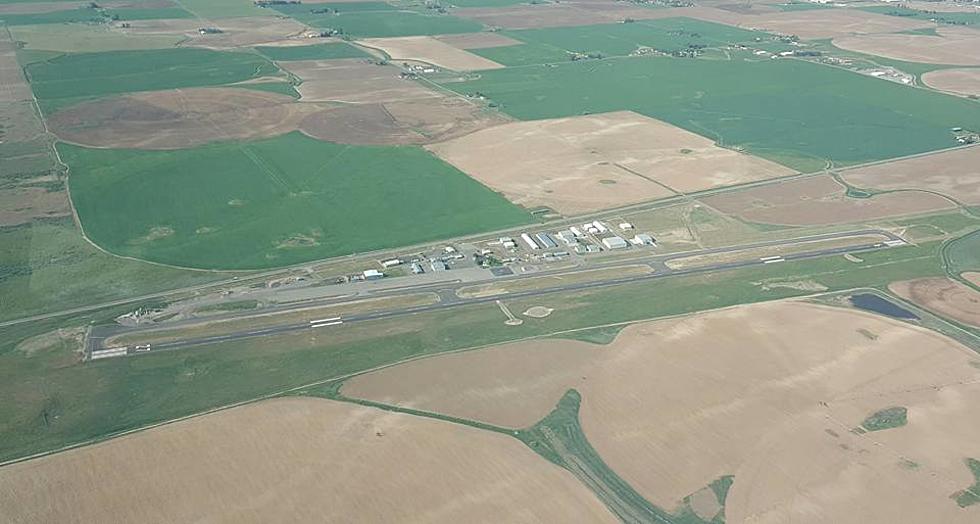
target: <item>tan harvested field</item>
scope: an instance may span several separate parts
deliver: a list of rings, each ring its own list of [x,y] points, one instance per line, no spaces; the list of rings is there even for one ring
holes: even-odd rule
[[[438,40],[459,49],[481,49],[497,47],[503,47],[523,44],[523,42],[501,34],[492,32],[484,32],[480,33],[469,33],[445,35],[439,35],[432,37]]]
[[[628,111],[516,123],[499,126],[428,147],[437,155],[515,202],[529,207],[546,206],[567,215],[582,213],[670,196],[677,192],[687,192],[787,175],[793,172],[777,164],[716,146],[710,140],[677,127]]]
[[[410,37],[364,39],[357,41],[358,44],[383,51],[395,61],[416,61],[431,64],[446,69],[458,71],[464,71],[503,68],[501,64],[458,48],[430,36],[408,36]]]
[[[446,96],[440,97],[379,103],[350,104],[317,112],[304,119],[299,127],[302,132],[312,137],[339,143],[376,145],[395,144],[423,144],[461,136],[477,130],[508,122],[508,118],[498,112],[488,110],[458,97]]]
[[[669,510],[719,476],[733,474],[735,479],[726,504],[726,522],[864,523],[869,522],[976,522],[980,507],[960,509],[949,496],[974,482],[963,459],[980,455],[980,405],[968,400],[980,391],[980,356],[956,342],[928,330],[864,312],[790,301],[754,305],[628,326],[607,346],[560,340],[536,340],[420,360],[353,378],[341,390],[345,395],[408,406],[513,427],[525,427],[547,414],[567,388],[575,388],[582,394],[581,423],[589,442],[618,474],[652,503]],[[860,435],[849,432],[874,411],[894,405],[908,406],[910,423],[905,427]]]
[[[32,93],[16,57],[16,46],[6,30],[0,30],[0,103],[32,100]]]
[[[968,204],[980,204],[980,146],[959,149],[874,165],[841,172],[842,177],[850,184],[863,188],[887,190],[896,189],[921,189],[938,192],[944,194]]]
[[[964,67],[963,69],[946,69],[928,72],[921,76],[922,80],[927,86],[940,90],[966,96],[980,96],[980,68],[969,69]]]
[[[266,401],[180,422],[86,447],[0,469],[0,516],[4,522],[28,524],[50,522],[349,522],[356,515],[356,522],[617,522],[604,505],[569,473],[543,459],[515,438],[455,424],[320,399],[289,398]]]
[[[969,282],[975,285],[980,286],[980,272],[964,272],[961,276]]]
[[[127,22],[131,26],[123,30],[127,34],[142,36],[155,35],[166,35],[177,36],[187,39],[180,45],[185,46],[221,49],[259,45],[263,45],[300,36],[307,27],[291,18],[275,16],[262,16],[260,17],[244,17],[222,18],[212,23],[224,33],[200,35],[201,21],[193,18],[180,19],[135,20]]]
[[[400,78],[400,69],[393,66],[379,66],[360,59],[333,59],[329,60],[310,60],[285,62],[279,65],[304,80],[297,88],[304,101],[331,101],[351,103],[373,103],[435,98],[443,95],[421,85],[413,80]]]
[[[889,285],[889,289],[897,295],[941,316],[949,318],[965,324],[980,327],[980,293],[973,289],[959,282],[943,277],[934,277],[893,283]]]
[[[52,191],[39,187],[23,187],[11,189],[0,189],[0,226],[9,226],[31,222],[34,218],[48,218],[68,216],[70,212],[67,194],[63,191]]]
[[[800,226],[850,223],[896,216],[923,213],[948,209],[956,206],[941,196],[919,192],[906,192],[888,193],[862,199],[845,197],[845,188],[828,175],[804,178],[767,186],[709,196],[702,199],[704,203],[724,213],[736,216],[750,222]]]
[[[516,279],[464,287],[457,290],[457,295],[464,298],[486,297],[535,289],[541,289],[576,283],[598,281],[612,278],[636,276],[653,273],[653,269],[647,265],[630,265],[616,267],[573,272],[564,274]]]
[[[903,0],[902,5],[913,9],[943,13],[952,12],[970,12],[975,13],[980,12],[980,6],[963,2],[958,3],[949,1],[909,0]],[[890,5],[886,2],[882,2],[878,5]]]
[[[936,30],[940,36],[909,34],[886,34],[853,36],[834,38],[833,44],[843,49],[906,61],[965,66],[980,66],[980,54],[974,51],[980,48],[980,31],[963,27],[940,26]]]
[[[175,149],[191,147],[213,141],[249,139],[277,136],[297,129],[305,117],[320,110],[316,105],[296,103],[290,96],[241,88],[192,88],[163,91],[135,93],[100,99],[71,106],[52,115],[48,120],[50,128],[61,140],[93,147],[154,149]]]
[[[738,25],[798,36],[802,39],[821,39],[843,37],[856,34],[865,35],[880,33],[891,33],[935,26],[933,22],[846,9],[815,9],[811,10],[790,11],[777,13],[743,17]]]

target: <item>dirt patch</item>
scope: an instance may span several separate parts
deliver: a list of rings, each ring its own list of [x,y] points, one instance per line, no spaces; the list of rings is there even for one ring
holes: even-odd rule
[[[711,196],[701,199],[704,203],[724,213],[735,215],[744,220],[752,222],[785,225],[815,225],[838,224],[950,209],[955,207],[951,202],[939,196],[920,192],[907,192],[889,193],[861,199],[847,197],[845,188],[829,176],[817,176],[783,182],[767,186]]]
[[[971,283],[975,285],[980,286],[980,272],[967,272],[960,275],[965,279]]]
[[[84,349],[84,340],[87,327],[82,327],[60,329],[32,337],[21,342],[15,346],[15,350],[21,352],[28,357],[54,350],[65,348],[80,354]]]
[[[923,75],[921,80],[928,86],[940,90],[966,96],[980,96],[980,68],[976,69],[946,69],[928,72]]]
[[[698,517],[707,522],[712,522],[716,515],[722,510],[722,506],[718,501],[717,497],[711,488],[706,487],[694,493],[690,498],[690,507]]]
[[[523,42],[501,34],[492,32],[484,32],[480,33],[470,33],[447,35],[441,35],[433,37],[438,40],[456,48],[465,50],[474,49],[481,49],[497,47],[503,47],[523,44]]]
[[[542,306],[534,306],[524,311],[523,315],[533,318],[544,318],[550,315],[554,310],[550,308]]]
[[[610,345],[598,346],[576,341],[536,340],[412,362],[352,379],[343,389],[344,394],[399,404],[515,427],[525,426],[547,413],[566,389],[575,388],[582,394],[581,415],[583,431],[607,464],[650,501],[664,508],[676,508],[681,500],[722,475],[733,474],[735,481],[726,501],[727,522],[883,522],[912,521],[973,522],[980,508],[960,509],[948,496],[973,482],[962,458],[980,453],[980,406],[967,400],[980,391],[980,369],[969,364],[977,358],[971,350],[935,333],[872,314],[799,302],[776,302],[627,326]],[[871,412],[892,405],[908,406],[910,421],[905,427],[863,435],[849,433]],[[904,457],[920,465],[914,474],[896,464]],[[888,445],[875,445],[887,437]]]
[[[333,59],[331,60],[312,60],[284,62],[280,65],[303,80],[298,89],[304,101],[331,101],[351,103],[376,103],[441,97],[441,94],[429,89],[414,81],[400,77],[401,70],[393,66],[376,65],[362,59]]]
[[[487,110],[466,100],[454,96],[382,103],[352,104],[320,111],[305,118],[300,124],[300,130],[311,137],[339,143],[372,145],[397,144],[424,144],[461,136],[477,130],[508,122],[507,118],[498,112]]]
[[[847,183],[861,188],[885,190],[900,189],[921,189],[938,192],[944,194],[968,204],[980,204],[980,146],[960,149],[874,165],[840,172]]]
[[[980,66],[980,54],[971,51],[980,48],[980,31],[969,28],[940,26],[936,31],[940,36],[909,34],[884,34],[843,37],[834,39],[832,44],[843,49],[905,61],[968,66]]]
[[[584,9],[563,3],[544,3],[535,5],[519,5],[503,7],[485,7],[461,8],[453,11],[454,16],[471,19],[488,26],[509,29],[526,29],[548,27],[574,26],[607,23],[616,21],[600,11],[596,11]]]
[[[0,471],[0,503],[5,509],[5,520],[24,523],[81,521],[94,522],[274,522],[345,522],[355,515],[358,522],[480,522],[575,521],[616,522],[605,506],[568,472],[546,461],[516,439],[455,424],[319,399],[289,398],[262,402],[176,423],[110,441],[7,467]]]
[[[378,38],[359,40],[358,43],[364,46],[381,50],[396,61],[417,61],[456,71],[464,71],[503,68],[501,64],[460,49],[442,41],[429,36],[410,36],[395,38]]]
[[[52,191],[39,187],[19,187],[17,188],[0,190],[0,226],[8,226],[27,223],[37,218],[47,218],[69,216],[70,210],[67,195],[64,191]]]
[[[889,285],[889,289],[896,294],[928,310],[938,314],[969,325],[980,327],[980,293],[965,285],[947,278],[938,278],[924,278],[915,280],[893,283]]]
[[[79,104],[57,112],[49,118],[49,126],[58,137],[69,142],[95,147],[158,149],[180,149],[215,141],[263,138],[280,135],[295,130],[306,116],[319,109],[314,105],[296,103],[290,96],[246,89],[230,88],[195,88],[130,94],[105,98]]]
[[[716,146],[708,139],[662,122],[628,111],[507,124],[431,146],[431,150],[442,158],[515,202],[528,207],[546,206],[566,215],[582,213],[670,196],[676,191],[687,192],[791,174],[790,170],[776,164]]]

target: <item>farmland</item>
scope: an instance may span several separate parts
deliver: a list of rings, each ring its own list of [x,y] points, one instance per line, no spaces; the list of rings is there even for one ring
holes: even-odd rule
[[[201,49],[162,49],[160,50],[120,51],[64,55],[45,62],[31,64],[26,70],[36,96],[43,101],[100,96],[118,93],[228,84],[277,73],[277,69],[273,64],[254,54],[212,51]]]
[[[224,143],[177,151],[95,150],[60,144],[59,149],[72,170],[69,184],[84,229],[95,242],[113,252],[181,266],[230,269],[256,269],[433,240],[529,222],[529,215],[421,149],[347,146],[320,142],[295,133],[276,138],[248,143]],[[105,207],[106,200],[129,208]],[[131,220],[118,221],[119,212],[129,215]]]
[[[898,4],[639,0],[307,0],[293,2],[238,0],[0,0],[0,399],[0,479],[0,521],[28,524],[64,521],[636,522],[644,524],[978,522],[980,512],[980,246],[980,104],[977,99],[978,34],[975,9],[947,0]]]

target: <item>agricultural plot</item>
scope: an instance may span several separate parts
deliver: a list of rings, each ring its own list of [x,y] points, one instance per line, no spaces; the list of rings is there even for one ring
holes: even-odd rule
[[[960,69],[944,69],[925,73],[922,77],[923,83],[932,88],[971,97],[980,97],[980,68],[962,68]]]
[[[603,114],[508,124],[491,128],[428,147],[437,155],[490,187],[502,192],[511,200],[528,207],[546,206],[566,215],[576,214],[670,196],[679,192],[687,192],[787,175],[793,172],[770,162],[715,146],[709,139],[629,111]]]
[[[669,512],[717,478],[734,475],[723,514],[726,521],[856,522],[940,519],[945,522],[971,522],[977,514],[962,511],[949,496],[971,485],[972,477],[962,460],[977,454],[977,407],[965,400],[977,392],[977,354],[952,340],[926,330],[869,314],[796,302],[783,302],[749,306],[626,327],[606,346],[567,340],[528,341],[416,361],[349,379],[341,389],[341,394],[519,429],[546,415],[570,387],[581,393],[580,424],[588,442],[611,469],[649,501]],[[891,406],[906,406],[910,417],[906,426],[874,433],[874,441],[886,440],[883,446],[850,431],[872,413]],[[939,390],[921,384],[948,384]],[[910,470],[900,458],[919,465]]]
[[[928,193],[912,192],[900,192],[880,194],[865,198],[847,197],[846,188],[829,176],[818,176],[761,187],[709,196],[702,199],[705,204],[749,222],[796,226],[840,224],[873,220],[889,217],[933,212],[954,208],[955,204],[940,196]]]
[[[563,62],[547,67],[525,67],[488,70],[467,81],[446,82],[444,86],[464,94],[479,93],[500,106],[503,111],[525,121],[629,109],[706,136],[724,146],[747,151],[802,171],[821,169],[829,163],[846,165],[907,155],[956,145],[951,127],[980,128],[980,106],[971,101],[890,83],[842,70],[796,60],[737,61],[635,57],[594,61]]]
[[[642,48],[649,48],[668,53],[689,49],[693,47],[715,47],[739,43],[753,43],[758,39],[772,40],[774,35],[756,31],[751,31],[689,18],[667,18],[663,19],[639,21],[627,24],[620,23],[571,27],[531,29],[507,32],[505,35],[524,42],[533,47],[541,49],[557,48],[569,52],[607,56],[627,56]]]
[[[48,116],[48,126],[61,140],[78,145],[102,148],[170,149],[189,148],[212,142],[264,138],[281,135],[296,130],[305,118],[324,109],[312,104],[298,104],[289,96],[248,89],[219,87],[215,88],[194,88],[164,91],[150,91],[106,97],[74,105]]]
[[[34,13],[10,14],[0,12],[0,24],[5,24],[9,26],[48,24],[82,23],[95,24],[105,24],[115,21],[191,18],[192,14],[178,7],[160,8],[123,8],[119,9],[83,7],[69,10],[60,10]]]
[[[426,36],[414,36],[410,37],[365,39],[357,42],[362,45],[382,51],[394,61],[420,61],[450,70],[461,71],[502,68],[502,65],[477,55],[455,47],[434,38]]]
[[[936,192],[953,198],[966,204],[980,205],[980,147],[969,147],[901,160],[841,171],[841,175],[848,184],[864,189],[877,190],[920,189]]]
[[[187,38],[181,34],[150,34],[144,35],[125,32],[103,25],[75,24],[45,24],[41,25],[19,26],[10,27],[9,30],[14,39],[24,43],[24,49],[31,51],[42,51],[84,53],[115,51],[130,51],[140,49],[163,49],[172,48]]]
[[[182,6],[196,16],[207,20],[237,17],[261,16],[269,14],[266,10],[255,6],[253,1],[249,0],[179,0]]]
[[[144,521],[234,520],[240,522],[264,522],[284,519],[296,522],[343,521],[356,514],[358,522],[513,522],[557,520],[564,521],[617,522],[600,501],[567,472],[539,457],[514,438],[459,425],[319,399],[290,398],[264,402],[192,420],[0,471],[0,501],[8,520],[16,522],[60,521],[71,518],[92,521]],[[392,474],[390,464],[398,463],[400,473]],[[49,502],[57,485],[57,504]],[[92,474],[101,479],[93,485]],[[300,474],[305,481],[294,483]]]
[[[343,42],[316,45],[300,46],[289,46],[257,47],[259,52],[271,60],[276,61],[314,60],[350,58],[370,58],[369,54],[353,46]]]
[[[94,97],[120,93],[227,84],[278,73],[278,69],[270,62],[255,54],[230,52],[221,52],[202,49],[164,49],[158,50],[128,51],[64,55],[45,62],[31,64],[25,69],[37,98],[45,102]]]
[[[132,21],[123,31],[127,34],[143,37],[150,36],[171,35],[180,36],[183,40],[181,47],[200,47],[212,49],[232,49],[262,45],[296,44],[300,42],[297,38],[307,29],[304,25],[292,19],[276,16],[250,16],[246,17],[223,18],[212,21],[213,26],[222,32],[200,34],[201,19],[168,19]],[[273,15],[268,11],[264,11],[265,15]]]
[[[946,278],[925,278],[911,281],[897,282],[889,285],[889,289],[896,294],[932,312],[970,326],[980,327],[980,292],[956,281]]]
[[[656,13],[655,9],[631,9],[627,12],[617,9],[615,4],[608,2],[599,9],[586,9],[568,2],[555,3],[526,4],[498,7],[463,7],[452,12],[457,16],[475,21],[487,26],[508,29],[525,29],[549,27],[582,26],[596,24],[620,22],[627,16],[641,18],[643,13]]]
[[[946,11],[939,11],[916,9],[903,6],[872,6],[859,8],[863,11],[910,19],[931,21],[939,24],[956,25],[972,25],[980,23],[980,11],[968,12]]]
[[[112,252],[177,265],[203,268],[248,269],[280,266],[298,262],[423,242],[525,223],[531,219],[527,213],[421,149],[347,146],[321,142],[296,133],[253,143],[224,143],[177,151],[98,150],[62,145],[58,149],[71,168],[70,185],[76,209],[89,238]]]
[[[325,30],[329,29],[355,37],[394,37],[478,32],[484,28],[479,23],[447,15],[427,13],[423,10],[403,10],[382,2],[349,2],[328,4],[321,6],[314,4],[283,5],[275,6],[276,10],[314,28]]]
[[[400,70],[393,66],[380,66],[356,59],[341,59],[339,60],[301,60],[282,63],[282,67],[303,80],[298,89],[304,101],[328,101],[348,103],[367,103],[403,101],[428,98],[436,98],[444,96],[418,83],[406,80],[400,77]]]
[[[972,28],[942,26],[936,29],[936,35],[920,34],[876,34],[834,37],[833,44],[837,47],[851,51],[911,62],[967,66],[980,66],[980,54],[966,51],[980,48],[980,32]]]

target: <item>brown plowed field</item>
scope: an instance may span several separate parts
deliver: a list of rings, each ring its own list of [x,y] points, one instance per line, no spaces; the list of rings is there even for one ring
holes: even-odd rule
[[[536,5],[518,5],[503,7],[482,7],[462,8],[453,10],[454,16],[471,19],[488,26],[510,29],[529,29],[533,28],[571,26],[611,23],[613,19],[600,12],[592,11],[565,4],[548,3]]]
[[[543,459],[515,438],[455,424],[320,399],[289,398],[267,401],[196,418],[78,449],[0,469],[0,520],[9,523],[86,522],[428,522],[447,523],[474,522],[617,522],[602,503],[568,472]]]
[[[467,134],[474,131],[510,121],[500,113],[488,111],[465,100],[455,97],[442,97],[380,103],[353,104],[320,111],[305,118],[300,124],[300,130],[311,137],[339,143],[375,145],[396,144],[421,144],[444,140]]]
[[[410,37],[364,39],[357,42],[361,45],[383,51],[395,61],[416,61],[431,64],[441,68],[457,71],[464,71],[503,68],[501,64],[455,47],[447,43],[429,36],[408,36]]]
[[[963,69],[947,69],[929,72],[922,75],[922,81],[928,86],[936,89],[966,96],[980,96],[980,68],[969,69],[965,68]]]
[[[980,272],[967,272],[960,275],[964,278],[971,283],[975,285],[980,286]]]
[[[953,208],[954,204],[941,196],[919,192],[907,192],[889,193],[863,199],[845,197],[845,188],[829,176],[817,176],[783,182],[778,184],[709,196],[702,199],[704,203],[718,210],[750,222],[798,226],[836,224],[873,220],[887,217],[923,213]]]
[[[896,294],[926,309],[945,317],[973,326],[980,327],[980,293],[965,285],[947,278],[935,277],[893,283],[889,285],[889,289]]]
[[[879,164],[845,171],[840,174],[848,183],[861,188],[888,190],[895,189],[921,189],[939,192],[968,204],[980,204],[980,147],[971,147]]]
[[[968,400],[980,393],[980,358],[974,351],[933,332],[865,312],[790,301],[754,305],[628,326],[607,346],[560,340],[534,340],[412,362],[350,379],[341,391],[346,395],[388,402],[519,428],[546,415],[567,388],[575,388],[582,394],[581,423],[588,440],[614,471],[655,505],[670,509],[721,475],[734,474],[735,481],[727,502],[727,522],[867,523],[918,522],[969,523],[980,517],[980,506],[962,509],[949,496],[974,482],[963,459],[980,455],[980,404]],[[876,410],[896,405],[909,408],[908,426],[860,435],[850,431]]]
[[[791,11],[753,16],[746,16],[738,21],[740,26],[767,30],[773,32],[796,35],[803,39],[821,39],[842,37],[855,34],[862,35],[880,33],[890,33],[934,26],[934,22],[847,9],[814,9],[808,10]]]
[[[939,26],[936,31],[940,36],[909,34],[888,34],[864,35],[835,38],[832,44],[843,49],[906,61],[967,66],[980,66],[980,53],[975,51],[980,48],[980,31],[969,28]]]
[[[295,130],[306,115],[318,110],[317,106],[296,103],[290,96],[245,89],[231,88],[195,88],[164,91],[136,93],[85,102],[57,112],[48,119],[49,126],[58,137],[66,141],[93,147],[159,149],[180,149],[214,141],[271,137]]]
[[[430,146],[433,152],[486,185],[505,194],[511,200],[527,207],[546,206],[567,215],[582,213],[670,196],[676,191],[686,192],[787,175],[793,171],[774,163],[716,146],[710,140],[682,129],[632,112],[621,112],[507,124]]]
[[[69,216],[69,205],[67,195],[64,191],[51,191],[38,187],[21,187],[23,188],[6,189],[0,190],[0,226],[10,226],[29,222],[36,218],[46,218]]]
[[[177,35],[188,39],[180,44],[184,46],[220,49],[262,45],[288,39],[300,35],[306,30],[306,26],[290,18],[278,16],[263,16],[261,17],[245,17],[221,18],[213,23],[224,32],[217,34],[200,35],[201,21],[197,19],[175,19],[137,20],[129,21],[130,27],[125,29],[126,33],[137,35]]]
[[[398,101],[440,97],[442,95],[412,80],[400,78],[400,69],[393,66],[379,66],[360,59],[334,59],[330,60],[311,60],[284,62],[279,65],[304,80],[297,90],[301,93],[303,101],[332,101],[350,103],[370,103]]]

